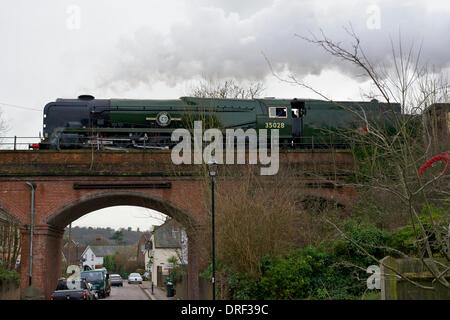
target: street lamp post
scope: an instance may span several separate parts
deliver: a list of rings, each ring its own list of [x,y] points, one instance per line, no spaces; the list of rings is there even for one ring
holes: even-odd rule
[[[209,162],[206,164],[208,164],[209,174],[211,178],[211,202],[212,208],[211,206],[212,228],[212,299],[215,300],[215,229],[214,198],[214,178],[216,174],[217,163],[213,156]]]

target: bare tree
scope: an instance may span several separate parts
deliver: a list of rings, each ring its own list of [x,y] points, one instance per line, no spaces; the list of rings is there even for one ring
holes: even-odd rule
[[[0,109],[0,143],[4,142],[3,141],[3,138],[8,131],[9,131],[9,127],[7,123],[7,122],[4,117],[3,111],[4,110]]]
[[[222,81],[218,81],[202,79],[192,86],[189,94],[195,97],[206,98],[220,98],[243,99],[252,99],[260,97],[264,90],[264,86],[262,82],[257,82],[246,85],[242,83],[239,83],[232,79]]]
[[[0,212],[0,266],[8,270],[14,270],[16,266],[16,261],[20,252],[21,246],[19,226],[18,222],[12,219],[5,215]]]
[[[4,118],[3,110],[1,108],[0,110],[0,134],[3,134],[9,130],[8,124]]]
[[[433,283],[437,282],[450,289],[450,285],[444,276],[450,269],[450,253],[448,242],[448,234],[449,216],[444,217],[444,221],[436,221],[432,214],[432,204],[449,207],[449,175],[446,171],[448,164],[449,141],[440,139],[436,142],[435,133],[430,125],[430,109],[432,104],[440,102],[448,103],[448,79],[421,62],[421,48],[412,45],[405,49],[401,39],[396,44],[391,39],[391,64],[377,65],[373,64],[364,50],[360,40],[351,27],[345,29],[351,40],[348,46],[330,39],[322,32],[317,36],[313,34],[309,37],[298,36],[310,44],[318,46],[337,59],[357,67],[372,84],[372,89],[365,97],[376,98],[383,102],[384,112],[381,121],[377,121],[369,116],[364,108],[350,108],[335,102],[328,96],[292,75],[287,78],[282,78],[273,72],[281,80],[307,88],[321,97],[352,113],[357,120],[364,124],[366,132],[336,133],[344,136],[354,148],[364,153],[363,159],[356,159],[360,167],[355,171],[356,183],[351,184],[362,193],[370,194],[372,201],[378,194],[386,194],[397,202],[407,214],[415,235],[415,249],[414,256],[419,258],[424,266],[433,276]],[[427,289],[433,289],[399,274],[403,278],[417,286]],[[434,162],[435,168],[424,174],[424,167],[430,167]],[[327,219],[326,222],[339,229],[336,224]],[[437,168],[439,160],[442,160],[443,167]],[[385,120],[389,120],[390,126],[386,129]],[[440,261],[441,256],[446,262]],[[373,257],[378,263],[383,263]],[[368,170],[361,170],[362,166]]]
[[[128,247],[121,248],[114,256],[114,262],[119,272],[135,272],[138,267],[137,257],[136,252],[136,247],[132,246],[128,246]]]

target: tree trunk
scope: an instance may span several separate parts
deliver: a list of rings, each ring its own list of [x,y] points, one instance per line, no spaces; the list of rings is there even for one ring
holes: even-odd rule
[[[6,267],[9,271],[11,268],[11,261],[12,255],[11,257],[12,241],[12,224],[11,222],[8,226],[7,231],[8,231],[7,238],[7,262]]]
[[[14,227],[14,241],[13,256],[12,260],[14,264],[13,267],[15,270],[17,258],[20,251],[20,237],[17,224]]]

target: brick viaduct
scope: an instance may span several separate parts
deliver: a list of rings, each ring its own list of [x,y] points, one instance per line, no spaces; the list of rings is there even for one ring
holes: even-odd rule
[[[185,227],[189,238],[188,289],[190,299],[199,299],[198,275],[200,271],[200,253],[196,251],[195,234],[197,229],[205,223],[208,213],[207,181],[202,173],[203,167],[198,165],[173,165],[168,151],[139,152],[105,151],[0,151],[0,210],[14,219],[20,224],[22,245],[20,266],[21,280],[20,285],[22,293],[28,286],[30,282],[48,298],[56,286],[57,279],[61,273],[61,259],[62,241],[65,227],[73,221],[86,214],[102,208],[119,205],[132,205],[154,209],[176,219]],[[299,193],[317,195],[326,199],[332,198],[344,204],[353,194],[353,190],[344,188],[337,189],[326,183],[317,189],[317,179],[308,178],[308,173],[321,172],[330,172],[331,168],[352,169],[353,164],[351,154],[344,152],[335,153],[319,152],[281,152],[280,157],[280,171],[289,166],[311,181]],[[34,231],[32,237],[32,271],[30,280],[31,197],[32,185],[34,189]],[[301,178],[296,175],[290,183]],[[218,179],[227,179],[219,175]]]

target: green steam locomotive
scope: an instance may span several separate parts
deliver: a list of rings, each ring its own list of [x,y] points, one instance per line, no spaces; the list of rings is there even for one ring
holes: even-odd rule
[[[183,97],[179,99],[165,100],[97,99],[89,95],[83,95],[75,99],[58,99],[45,105],[43,119],[43,139],[37,147],[41,149],[66,149],[83,148],[124,149],[133,148],[137,149],[168,148],[176,144],[171,138],[172,132],[179,128],[192,129],[195,121],[202,121],[204,128],[256,130],[263,129],[279,129],[280,147],[291,148],[303,148],[337,146],[345,144],[339,133],[343,131],[362,131],[367,130],[365,122],[356,114],[364,114],[368,120],[380,123],[388,122],[393,112],[400,113],[400,106],[381,103],[376,100],[364,102],[338,101],[334,102],[309,99],[277,99],[273,98],[253,99],[226,99]]]

